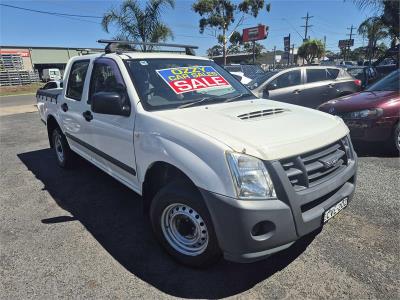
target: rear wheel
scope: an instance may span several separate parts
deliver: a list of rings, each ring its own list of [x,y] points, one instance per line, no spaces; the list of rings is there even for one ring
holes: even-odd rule
[[[55,128],[52,133],[53,148],[55,152],[58,165],[63,168],[67,168],[71,167],[72,163],[72,152],[69,147],[68,143],[65,136],[59,128]]]
[[[194,267],[205,267],[217,261],[221,256],[221,254],[211,219],[200,193],[194,188],[188,188],[188,185],[180,182],[173,182],[168,184],[159,191],[154,198],[151,205],[150,214],[151,221],[154,233],[160,243],[172,257],[181,263]]]

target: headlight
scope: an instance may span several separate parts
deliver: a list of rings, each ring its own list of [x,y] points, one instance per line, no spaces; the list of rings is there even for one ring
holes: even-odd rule
[[[275,190],[272,181],[266,168],[262,161],[254,157],[239,153],[227,152],[227,159],[236,189],[237,195],[240,199],[259,199],[276,198]]]
[[[383,110],[380,108],[376,108],[374,109],[367,109],[359,111],[351,112],[347,114],[348,118],[355,119],[371,118],[375,118],[380,116],[383,114]]]
[[[354,157],[352,149],[351,140],[349,134],[342,139],[342,140],[346,153],[348,160],[354,160]]]

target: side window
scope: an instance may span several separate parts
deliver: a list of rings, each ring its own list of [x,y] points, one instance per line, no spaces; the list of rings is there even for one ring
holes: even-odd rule
[[[306,69],[307,79],[307,83],[309,83],[321,81],[327,80],[327,74],[325,69]]]
[[[91,103],[91,99],[94,94],[101,92],[116,92],[121,94],[121,96],[126,96],[126,87],[121,74],[119,70],[118,65],[113,60],[105,58],[100,58],[95,61],[94,64],[90,83],[89,98],[88,103]]]
[[[273,88],[276,89],[299,85],[301,84],[301,71],[299,70],[294,70],[285,73],[279,76],[272,81],[270,83],[268,86]]]
[[[336,79],[338,77],[339,73],[339,69],[329,68],[326,70],[327,74],[327,78],[330,79]]]
[[[83,89],[88,67],[90,61],[88,60],[81,60],[83,61],[78,61],[74,62],[71,68],[68,80],[66,95],[69,98],[80,101],[82,96]]]

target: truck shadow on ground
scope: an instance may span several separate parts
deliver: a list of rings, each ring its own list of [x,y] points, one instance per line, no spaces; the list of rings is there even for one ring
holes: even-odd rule
[[[287,266],[301,254],[313,240],[318,233],[314,233],[301,239],[288,249],[272,256],[268,259],[253,264],[240,264],[232,263],[222,260],[216,265],[204,270],[190,269],[175,262],[161,249],[153,238],[150,225],[147,217],[143,212],[141,201],[141,197],[124,186],[86,161],[79,159],[75,169],[69,170],[62,170],[56,164],[52,149],[44,149],[36,151],[18,154],[19,158],[44,186],[47,191],[60,207],[69,212],[73,216],[54,216],[40,221],[50,226],[55,223],[79,221],[104,248],[115,259],[127,270],[144,281],[163,292],[174,296],[188,298],[219,298],[231,296],[245,291]]]

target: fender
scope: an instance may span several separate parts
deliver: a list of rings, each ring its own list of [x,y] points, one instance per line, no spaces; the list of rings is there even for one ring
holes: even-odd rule
[[[231,197],[235,197],[235,191],[231,175],[225,157],[225,151],[221,147],[227,148],[225,145],[221,145],[216,141],[211,142],[209,137],[202,136],[201,132],[194,135],[192,130],[189,134],[185,129],[176,127],[166,122],[158,122],[154,119],[141,127],[143,119],[137,120],[137,127],[134,144],[136,157],[141,159],[136,161],[139,184],[140,187],[143,184],[147,170],[156,162],[164,162],[174,166],[188,176],[193,183],[198,187],[212,192],[222,194]],[[152,128],[160,128],[156,131],[139,131],[139,128],[146,128],[151,123],[153,124]],[[174,135],[167,134],[174,130]]]

